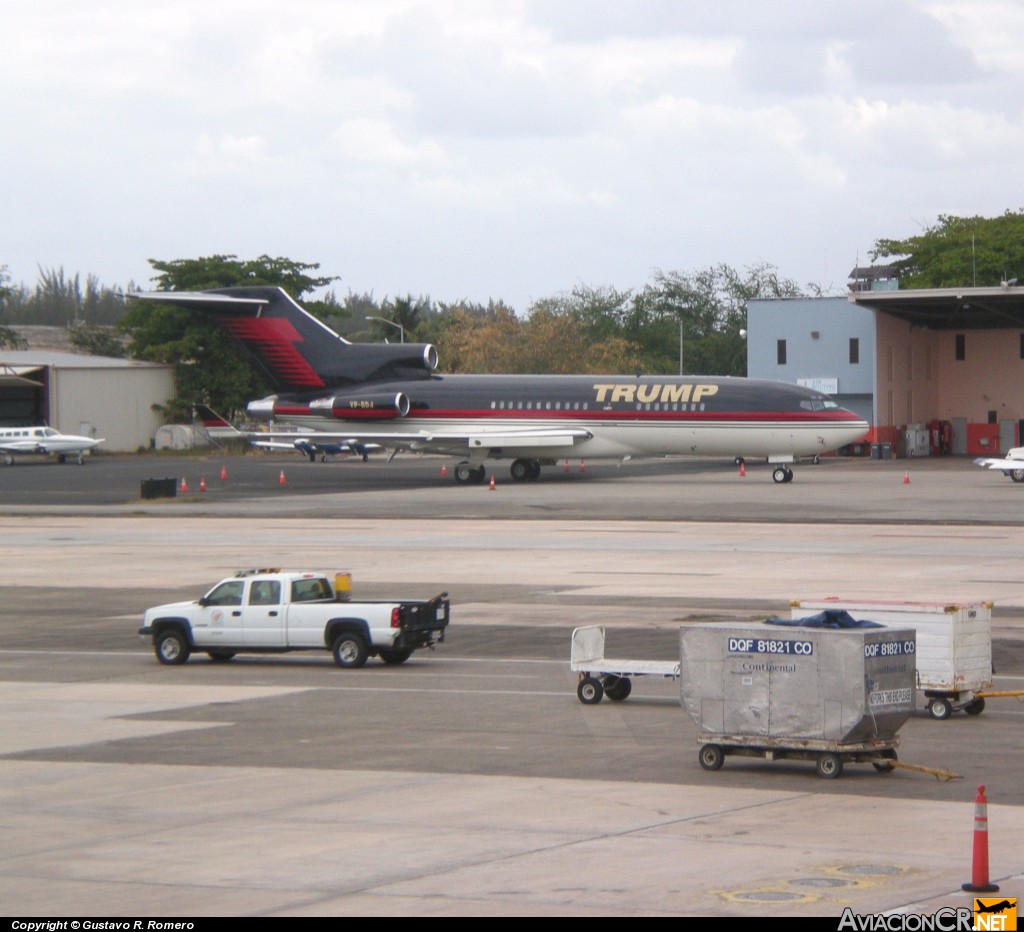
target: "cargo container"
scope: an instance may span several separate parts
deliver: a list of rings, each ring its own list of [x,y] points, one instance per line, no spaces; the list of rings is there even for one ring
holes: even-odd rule
[[[914,710],[916,638],[913,628],[894,629],[876,625],[841,629],[765,624],[720,624],[683,626],[680,633],[680,676],[682,704],[699,728],[699,763],[706,770],[718,770],[728,755],[814,760],[820,777],[837,778],[846,762],[870,762],[882,773],[895,768],[898,730]]]
[[[929,714],[937,720],[947,719],[956,709],[971,715],[979,715],[985,707],[985,698],[975,694],[992,686],[991,602],[909,602],[854,600],[829,598],[822,600],[795,600],[791,602],[791,618],[795,620],[827,610],[844,610],[857,619],[901,627],[913,627],[917,633],[917,688],[924,693]]]

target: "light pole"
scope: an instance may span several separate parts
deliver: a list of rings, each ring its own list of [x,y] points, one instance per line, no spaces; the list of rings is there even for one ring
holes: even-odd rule
[[[397,328],[400,333],[400,342],[404,344],[404,328],[399,324],[393,321],[380,317],[368,315],[364,318],[368,321],[374,321],[383,323]]]

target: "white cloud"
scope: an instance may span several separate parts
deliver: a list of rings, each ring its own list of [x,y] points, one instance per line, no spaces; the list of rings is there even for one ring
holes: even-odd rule
[[[297,255],[365,291],[506,299],[518,306],[583,282],[640,288],[652,270],[768,260],[800,282],[844,275],[879,237],[905,235],[943,212],[994,215],[1018,205],[1024,63],[1016,48],[1024,7],[1010,0],[866,0],[861,4],[808,0],[768,5],[750,0],[560,0],[556,3],[527,0],[186,0],[170,5],[128,0],[43,0],[8,8],[0,38],[0,79],[3,83],[0,194],[12,236],[0,258],[18,280],[33,281],[37,264],[96,274],[107,283],[146,278],[145,259],[223,253]]]

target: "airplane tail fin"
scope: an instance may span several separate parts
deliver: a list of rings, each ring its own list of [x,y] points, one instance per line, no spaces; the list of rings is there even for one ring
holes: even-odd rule
[[[218,289],[200,292],[149,292],[133,294],[129,297],[198,310],[208,315],[234,338],[267,381],[277,391],[311,391],[360,383],[404,379],[428,378],[437,364],[437,350],[430,344],[354,344],[344,339],[300,306],[280,287],[254,286]]]

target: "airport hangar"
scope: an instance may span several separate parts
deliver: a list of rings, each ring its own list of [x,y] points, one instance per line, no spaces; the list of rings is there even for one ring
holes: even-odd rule
[[[899,290],[883,270],[854,269],[850,294],[839,297],[756,300],[748,302],[748,375],[818,387],[867,419],[872,428],[863,443],[851,445],[846,452],[871,456],[1003,455],[1012,447],[1024,444],[1024,288],[1015,286]]]
[[[0,426],[30,426],[46,424],[61,432],[103,438],[105,442],[100,449],[107,452],[131,452],[150,446],[163,418],[152,406],[165,404],[175,396],[174,366],[126,359],[92,356],[59,351],[29,350],[0,350]]]

